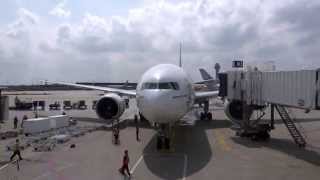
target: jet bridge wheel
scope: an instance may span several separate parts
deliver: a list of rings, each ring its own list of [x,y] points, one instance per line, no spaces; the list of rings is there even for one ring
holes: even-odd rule
[[[170,148],[170,138],[166,137],[164,137],[158,136],[157,139],[157,150],[165,149],[169,150]]]
[[[157,150],[161,150],[162,148],[162,143],[163,145],[162,141],[162,137],[158,136],[157,139]]]
[[[212,120],[212,113],[210,112],[207,113],[201,112],[200,116],[200,120]]]
[[[146,121],[148,120],[143,116],[141,112],[139,112],[140,120],[141,122]]]

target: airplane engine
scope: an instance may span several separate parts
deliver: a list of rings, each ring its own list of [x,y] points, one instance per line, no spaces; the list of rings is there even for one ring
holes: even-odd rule
[[[99,117],[105,120],[109,120],[119,118],[123,113],[125,109],[126,105],[126,103],[124,99],[117,94],[112,93],[108,93],[98,100],[96,107],[96,112]]]
[[[242,101],[234,100],[230,102],[227,102],[225,109],[225,113],[230,120],[234,123],[240,125],[243,120],[243,113],[244,105]],[[253,108],[247,105],[246,105],[245,109],[247,109],[248,116],[250,117],[251,116],[253,112]]]

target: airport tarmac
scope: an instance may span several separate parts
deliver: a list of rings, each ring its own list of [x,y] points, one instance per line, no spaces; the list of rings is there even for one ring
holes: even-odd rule
[[[137,142],[135,138],[135,128],[128,123],[120,132],[121,145],[116,146],[111,143],[111,131],[95,131],[78,138],[72,138],[70,142],[60,145],[53,152],[34,152],[29,149],[23,151],[24,160],[20,162],[20,170],[16,171],[15,166],[11,164],[0,171],[0,177],[6,179],[13,178],[17,179],[36,180],[48,179],[83,180],[90,179],[94,180],[107,179],[127,179],[117,172],[121,165],[123,151],[128,148],[130,159],[130,167],[133,174],[132,179],[244,179],[319,179],[320,171],[320,122],[315,118],[299,123],[307,135],[308,146],[304,149],[298,147],[293,141],[283,124],[277,124],[275,130],[271,132],[271,139],[267,142],[254,142],[248,139],[243,139],[235,136],[233,131],[229,129],[231,123],[225,119],[222,108],[214,110],[216,120],[210,121],[195,121],[195,125],[180,126],[175,128],[172,150],[165,152],[156,152],[155,147],[155,131],[147,127],[140,129],[141,141]],[[191,112],[184,118],[194,120],[195,112]],[[0,151],[6,154],[0,157],[2,161],[10,156],[9,152]],[[69,148],[70,143],[76,143],[76,148]],[[2,150],[6,141],[0,141]],[[93,124],[97,125],[97,122],[90,122]],[[299,116],[300,111],[296,111]],[[88,119],[87,124],[92,119]]]

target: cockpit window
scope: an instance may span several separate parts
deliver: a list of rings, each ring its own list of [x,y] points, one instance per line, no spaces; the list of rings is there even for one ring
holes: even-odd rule
[[[142,89],[166,89],[179,90],[179,86],[177,82],[162,82],[158,83],[149,82],[145,83],[142,85]]]
[[[156,83],[144,83],[142,89],[158,89],[158,84]]]
[[[173,89],[173,88],[170,83],[165,82],[161,82],[160,84],[159,82],[159,89]]]
[[[177,82],[170,82],[170,83],[174,90],[179,90],[179,86]]]

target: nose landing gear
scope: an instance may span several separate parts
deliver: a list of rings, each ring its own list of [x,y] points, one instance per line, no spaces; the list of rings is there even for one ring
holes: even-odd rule
[[[158,130],[156,146],[157,150],[161,150],[165,149],[166,150],[170,150],[171,146],[171,141],[170,134],[171,136],[170,130],[170,126],[165,124],[161,124],[159,130]]]
[[[204,104],[203,108],[203,112],[200,113],[200,120],[212,120],[212,114],[213,113],[209,112],[209,101],[206,101],[202,104]]]

